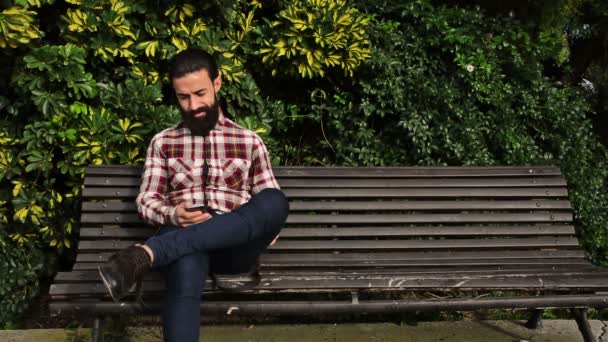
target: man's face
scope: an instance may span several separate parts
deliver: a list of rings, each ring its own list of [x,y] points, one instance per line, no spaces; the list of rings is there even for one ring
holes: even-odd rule
[[[182,117],[184,125],[189,128],[194,135],[207,135],[216,124],[219,114],[219,104],[217,100],[216,93],[221,89],[221,77],[219,76],[214,80],[211,79],[206,69],[202,69],[177,78],[173,79],[172,83],[182,112]]]

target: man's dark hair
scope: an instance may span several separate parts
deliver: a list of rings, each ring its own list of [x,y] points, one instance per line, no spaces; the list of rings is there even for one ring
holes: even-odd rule
[[[217,63],[212,55],[203,50],[195,48],[189,48],[177,54],[171,59],[169,69],[169,77],[171,81],[177,78],[179,78],[187,74],[203,69],[207,70],[212,81],[215,80],[219,73]]]

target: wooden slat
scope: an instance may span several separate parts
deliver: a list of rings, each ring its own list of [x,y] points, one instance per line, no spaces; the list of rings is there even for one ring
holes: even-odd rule
[[[279,179],[279,183],[282,189],[295,188],[409,188],[427,188],[478,187],[562,187],[566,186],[566,181],[561,177],[549,177],[543,178],[524,177],[520,178],[456,178],[418,179],[401,179],[397,178],[369,179],[356,178],[350,179],[311,179],[307,178],[293,179]],[[114,187],[119,186],[134,187],[138,187],[141,181],[140,177],[107,176],[85,178],[85,186],[104,187]]]
[[[608,288],[607,278],[608,273],[604,272],[587,276],[575,275],[570,277],[559,274],[552,276],[524,275],[520,276],[493,276],[485,278],[481,277],[463,277],[456,274],[451,278],[420,279],[415,276],[410,277],[398,276],[389,277],[375,276],[346,276],[342,275],[338,277],[295,277],[291,279],[284,277],[277,279],[272,277],[262,280],[260,289],[301,289],[324,288],[340,288],[347,289],[358,288],[362,289],[378,288],[421,289],[524,289],[529,290],[536,289],[543,290],[574,289],[604,289]]]
[[[405,264],[420,261],[430,263],[441,261],[478,260],[486,261],[491,260],[495,262],[505,262],[509,260],[521,260],[528,259],[535,262],[540,259],[542,263],[557,263],[556,259],[579,259],[588,264],[583,251],[579,250],[526,250],[456,251],[390,252],[358,253],[346,252],[342,253],[324,252],[320,251],[315,253],[299,253],[295,252],[285,253],[263,253],[260,258],[261,264],[274,265],[287,265],[301,263],[312,264],[316,263],[320,265],[332,263],[358,263],[362,265],[367,263],[371,264],[381,262],[398,262]],[[96,262],[105,262],[112,252],[90,253],[83,252],[78,254],[76,259],[77,263]]]
[[[575,232],[573,226],[545,226],[541,227],[527,226],[501,226],[497,227],[487,226],[464,226],[448,227],[444,226],[438,227],[372,227],[322,228],[284,228],[279,235],[283,238],[322,237],[383,237],[387,236],[406,237],[439,236],[505,236],[540,235],[573,235]]]
[[[92,198],[97,198],[123,199],[127,198],[130,200],[134,200],[139,193],[139,187],[123,188],[113,187],[115,188],[103,188],[89,187],[85,187],[82,194],[83,199]]]
[[[137,207],[134,201],[107,200],[102,201],[90,201],[82,203],[81,212],[85,213],[88,212],[128,212],[137,213]]]
[[[536,238],[486,239],[460,239],[438,240],[336,240],[329,241],[325,240],[299,241],[283,240],[279,239],[277,243],[269,248],[269,250],[325,250],[329,249],[350,250],[380,250],[389,249],[393,250],[400,249],[414,250],[443,249],[459,249],[516,248],[555,248],[578,247],[577,238],[559,237],[535,237]],[[139,242],[126,240],[102,241],[79,241],[79,251],[90,250],[119,250]]]
[[[445,259],[431,260],[433,259],[407,261],[382,259],[376,260],[369,258],[370,259],[352,260],[303,260],[295,261],[289,264],[281,261],[263,261],[262,264],[264,269],[340,269],[344,270],[349,269],[373,269],[379,267],[383,268],[392,267],[398,267],[403,270],[416,269],[420,267],[424,267],[429,271],[441,268],[450,268],[453,270],[474,269],[492,266],[508,269],[545,266],[549,267],[568,266],[587,267],[590,263],[582,259],[569,259],[565,258],[559,259],[461,259],[449,260]]]
[[[93,238],[112,239],[110,238],[118,239],[125,238],[134,239],[138,238],[143,239],[147,238],[153,235],[158,229],[154,227],[136,228],[102,228],[80,227],[80,241],[85,240]]]
[[[434,251],[390,252],[362,253],[355,252],[335,253],[328,252],[310,253],[299,253],[295,252],[287,253],[266,253],[261,256],[261,263],[285,263],[301,261],[350,261],[361,262],[365,260],[374,261],[399,261],[410,262],[418,260],[462,260],[467,259],[494,260],[523,259],[549,259],[572,258],[584,258],[586,254],[581,250],[522,250],[460,251],[455,250],[451,251]]]
[[[139,187],[141,183],[141,175],[119,175],[121,176],[113,175],[103,175],[105,176],[90,177],[86,177],[84,181],[85,187],[91,187],[89,186],[98,187]]]
[[[312,215],[292,214],[288,216],[287,224],[364,224],[368,223],[383,224],[434,223],[440,224],[455,223],[490,223],[513,222],[565,222],[572,221],[572,214],[568,213],[520,213],[516,214],[508,213],[490,213],[488,214],[383,214],[379,214],[323,215]]]
[[[566,275],[604,273],[608,272],[590,264],[586,265],[576,264],[568,264],[564,263],[555,265],[537,264],[515,265],[517,264],[497,265],[474,265],[468,268],[460,268],[437,266],[439,267],[401,267],[395,268],[389,267],[365,269],[332,269],[328,268],[312,269],[290,269],[262,267],[259,272],[264,276],[269,277],[290,277],[295,276],[299,277],[312,275],[315,276],[340,276],[344,274],[353,275],[378,275],[401,276],[416,276],[421,279],[428,278],[453,278],[455,275],[462,278],[480,276],[509,275],[555,275],[559,274]],[[83,272],[91,272],[95,273],[95,270],[83,270]]]
[[[350,240],[325,241],[323,240],[303,241],[293,241],[287,240],[279,241],[270,248],[279,250],[288,249],[300,250],[301,249],[341,249],[358,250],[381,249],[453,249],[466,248],[471,249],[494,248],[544,248],[551,247],[558,248],[579,246],[576,238],[562,238],[540,237],[536,238],[485,239],[461,239],[439,240]]]
[[[492,176],[506,176],[555,175],[560,176],[559,168],[555,167],[274,167],[273,172],[277,178],[302,177],[329,177],[342,178],[357,177],[368,178],[399,177],[469,177]]]
[[[138,223],[143,224],[142,220],[139,218],[138,214],[132,213],[113,213],[109,214],[103,213],[96,213],[92,214],[84,213],[81,216],[81,221],[83,224],[92,223],[105,223],[109,224],[132,223]]]
[[[431,189],[425,188],[417,189],[413,188],[395,189],[371,188],[365,189],[285,189],[287,196],[294,198],[383,198],[467,198],[480,197],[503,198],[519,197],[530,198],[547,198],[566,197],[568,193],[565,188],[554,188],[542,187],[540,188],[463,188]]]
[[[288,263],[267,261],[262,263],[263,267],[270,268],[283,268],[287,269],[308,268],[317,268],[362,269],[373,267],[399,267],[405,270],[410,268],[421,267],[431,270],[440,267],[451,267],[458,270],[467,269],[472,269],[475,267],[481,267],[496,266],[504,268],[510,268],[509,266],[519,269],[528,266],[539,266],[556,267],[562,265],[567,265],[580,267],[584,267],[591,264],[582,258],[542,259],[470,259],[440,260],[414,260],[410,261],[396,260],[371,260],[370,259],[333,261],[311,260],[301,260]]]
[[[567,210],[572,208],[568,200],[545,200],[540,199],[536,200],[462,200],[458,201],[440,200],[431,201],[419,200],[361,201],[290,201],[290,211],[316,211],[320,210],[329,211],[347,210],[349,211],[368,210],[372,211],[389,210],[414,210],[419,211],[428,210],[439,211],[462,210],[547,210],[556,209]]]
[[[527,198],[551,198],[566,197],[568,193],[565,188],[561,188],[539,187],[540,188],[479,188],[419,189],[414,188],[394,189],[371,188],[365,189],[284,189],[286,195],[293,198],[427,198],[431,197],[438,198],[468,198],[477,197],[506,198],[520,197]],[[83,198],[135,198],[139,192],[139,187],[125,188],[99,188],[89,187],[84,189],[83,194]]]
[[[272,270],[261,268],[260,273],[262,277],[278,278],[282,277],[329,276],[349,276],[366,275],[412,277],[416,279],[433,279],[454,278],[455,268],[437,268],[433,269],[425,268],[373,269],[351,270],[330,270],[326,269],[306,270]],[[492,266],[485,266],[481,268],[474,268],[463,270],[458,270],[458,276],[463,278],[470,277],[484,277],[512,275],[520,276],[525,275],[561,275],[566,276],[585,275],[602,271],[593,266],[567,265],[556,268],[545,265],[524,265],[518,268],[511,267],[505,269],[508,265],[503,268]],[[99,273],[96,269],[81,269],[68,272],[58,272],[55,278],[55,283],[97,282],[101,280]],[[162,281],[164,277],[160,272],[152,271],[144,276],[143,281]],[[244,279],[236,276],[235,279]]]
[[[412,290],[468,289],[503,290],[517,289],[534,290],[561,290],[584,289],[603,290],[608,289],[608,272],[603,271],[581,274],[527,275],[512,275],[464,277],[458,274],[446,275],[442,277],[422,278],[415,275],[410,276],[388,275],[352,275],[342,274],[338,276],[322,276],[263,277],[257,289],[261,290],[332,289],[389,289]],[[104,294],[108,290],[99,282],[92,283],[62,284],[52,284],[50,291],[51,295],[72,294]],[[164,291],[164,285],[160,280],[151,282],[142,282],[143,291]]]
[[[566,186],[566,181],[560,177],[552,177],[550,178],[472,178],[458,179],[460,178],[445,179],[441,178],[437,179],[355,179],[280,179],[279,183],[282,189],[297,188],[321,188],[325,189],[342,188],[445,188],[472,187],[476,188],[491,187],[562,187]]]
[[[273,172],[277,178],[300,177],[335,177],[339,178],[352,177],[361,177],[366,178],[381,177],[438,177],[468,177],[491,176],[528,176],[532,175],[553,176],[559,176],[560,172],[559,168],[550,166],[525,166],[499,167],[485,166],[483,167],[273,167]],[[142,166],[104,165],[102,166],[94,166],[86,168],[86,173],[87,177],[98,175],[141,175],[142,170]]]
[[[416,312],[435,312],[446,309],[451,310],[466,311],[494,309],[527,309],[532,308],[547,309],[593,307],[606,307],[606,296],[600,292],[590,293],[557,293],[527,294],[507,297],[501,296],[484,296],[477,298],[466,297],[462,298],[432,298],[412,299],[364,300],[358,303],[353,303],[349,300],[312,300],[304,298],[278,298],[271,301],[251,296],[238,302],[238,316],[257,317],[264,317],[268,315],[290,316],[311,317],[318,315],[373,314]],[[119,312],[140,312],[141,304],[133,302],[114,303],[109,301],[84,302],[74,303],[66,300],[68,296],[52,296],[57,300],[49,305],[50,313],[87,314],[115,314]],[[200,311],[208,315],[223,317],[234,309],[235,301],[209,298],[200,305]],[[151,313],[161,313],[164,299],[146,297],[146,306],[150,308]],[[291,293],[287,292],[285,294],[292,297]]]
[[[517,213],[459,214],[356,214],[330,215],[316,215],[290,214],[287,219],[287,224],[402,224],[425,223],[431,224],[484,223],[493,223],[510,222],[514,223],[533,222],[568,222],[572,221],[572,213]],[[81,217],[81,223],[127,223],[134,224],[141,223],[141,220],[137,214],[113,213],[110,214],[100,213],[89,214],[84,212]]]
[[[543,226],[427,226],[405,227],[351,227],[329,228],[284,228],[281,232],[281,238],[324,237],[371,237],[376,236],[380,237],[391,236],[403,237],[436,236],[515,236],[538,235],[575,235],[574,227],[570,225]],[[90,238],[139,238],[143,239],[151,236],[158,230],[152,227],[146,228],[101,228],[81,227],[80,232],[81,241]]]
[[[493,266],[508,269],[518,270],[527,267],[543,267],[554,268],[567,266],[574,267],[589,267],[590,263],[584,259],[570,258],[563,258],[561,259],[468,259],[444,260],[416,260],[407,262],[402,260],[372,260],[368,259],[354,260],[331,261],[317,260],[300,260],[289,262],[262,262],[262,269],[285,270],[295,270],[300,269],[313,270],[317,271],[321,269],[358,270],[366,270],[379,268],[398,267],[404,272],[410,270],[420,272],[421,266],[427,271],[432,271],[439,268],[452,268],[452,271],[457,270],[473,270]],[[97,267],[102,265],[102,262],[84,262],[75,264],[74,263],[73,270],[97,270]]]
[[[291,201],[290,206],[290,211],[337,211],[341,210],[354,211],[368,211],[396,210],[437,211],[470,210],[550,210],[554,209],[563,210],[570,210],[571,206],[568,200],[540,200],[487,200],[483,201],[477,200],[472,200],[450,201],[445,200],[429,201],[422,200],[364,201]],[[82,203],[82,212],[137,212],[136,204],[132,201],[94,201]]]

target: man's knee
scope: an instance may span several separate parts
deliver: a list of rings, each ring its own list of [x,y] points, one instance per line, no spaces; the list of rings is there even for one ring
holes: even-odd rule
[[[261,191],[260,190],[260,195],[264,197],[264,200],[269,207],[272,207],[273,211],[277,214],[284,213],[286,217],[289,210],[289,202],[287,201],[287,197],[284,192],[278,189],[271,188],[267,188]]]
[[[266,208],[268,208],[270,213],[280,221],[284,222],[286,220],[289,210],[289,205],[287,197],[281,190],[273,188],[266,188],[259,193],[264,199],[264,203]]]
[[[170,269],[166,275],[168,294],[169,297],[176,298],[191,297],[196,298],[201,296],[203,290],[209,267],[208,262],[208,256],[201,254],[191,254],[180,258],[169,266]]]

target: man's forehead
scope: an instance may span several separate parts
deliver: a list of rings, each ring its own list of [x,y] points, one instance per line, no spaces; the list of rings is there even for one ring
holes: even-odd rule
[[[187,88],[189,92],[194,90],[191,88],[197,88],[197,89],[210,87],[213,83],[206,69],[201,69],[196,71],[195,71],[173,79],[173,85],[176,89]]]

